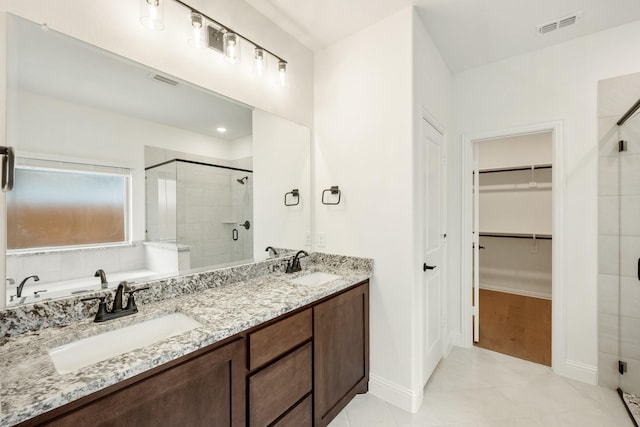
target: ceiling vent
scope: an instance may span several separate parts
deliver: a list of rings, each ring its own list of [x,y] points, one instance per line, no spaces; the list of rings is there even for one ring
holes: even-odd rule
[[[564,17],[552,22],[544,24],[538,25],[536,28],[536,32],[538,36],[541,36],[560,29],[564,28],[569,27],[578,23],[582,20],[583,16],[583,12],[581,10],[580,12]]]
[[[149,73],[149,78],[163,84],[171,86],[175,86],[178,85],[178,82],[166,77],[153,73]]]

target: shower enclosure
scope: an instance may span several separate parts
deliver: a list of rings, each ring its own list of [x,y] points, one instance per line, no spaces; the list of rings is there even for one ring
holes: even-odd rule
[[[600,133],[599,182],[599,288],[598,294],[599,328],[599,384],[617,389],[636,425],[640,422],[640,98],[640,73],[618,78],[601,81],[599,85],[599,129]]]
[[[146,168],[146,235],[148,243],[175,244],[176,251],[180,254],[180,272],[249,259],[253,258],[253,173],[249,170],[192,161],[176,159]]]

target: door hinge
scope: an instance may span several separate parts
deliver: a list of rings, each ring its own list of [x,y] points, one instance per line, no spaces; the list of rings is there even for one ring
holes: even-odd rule
[[[478,312],[478,310],[477,306],[472,306],[472,311],[471,309],[472,316],[477,316]]]
[[[618,370],[621,375],[625,375],[623,374],[626,373],[628,369],[627,366],[627,362],[622,361],[618,361]]]

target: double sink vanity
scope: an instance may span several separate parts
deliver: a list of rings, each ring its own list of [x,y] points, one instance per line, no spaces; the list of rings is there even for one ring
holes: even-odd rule
[[[92,322],[98,302],[87,303],[77,297],[41,302],[25,310],[23,306],[3,310],[0,319],[5,338],[1,347],[0,426],[21,425],[78,426],[82,425],[295,426],[326,426],[356,394],[366,392],[368,385],[368,280],[372,273],[372,260],[314,253],[303,260],[302,272],[284,273],[290,256],[136,285],[150,288],[137,294],[139,313],[101,323]],[[110,301],[114,296],[107,290],[104,294]]]
[[[311,210],[314,196],[311,185],[311,129],[215,92],[63,34],[51,26],[7,13],[6,17],[7,115],[6,143],[15,153],[15,186],[6,201],[7,241],[2,254],[6,260],[5,308],[0,309],[0,427],[7,426],[326,426],[357,393],[367,392],[369,375],[368,304],[372,260],[316,253],[300,258],[279,248],[312,248]],[[128,280],[133,287],[118,286],[121,280]],[[200,56],[218,55],[204,50]]]

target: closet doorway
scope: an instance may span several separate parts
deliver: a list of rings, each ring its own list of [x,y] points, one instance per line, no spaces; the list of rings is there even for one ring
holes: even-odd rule
[[[567,299],[565,294],[564,265],[565,259],[564,238],[565,216],[564,218],[566,169],[564,163],[563,122],[555,121],[507,129],[465,134],[462,139],[462,152],[461,187],[462,193],[461,268],[461,346],[468,347],[474,345],[474,326],[478,326],[477,330],[480,341],[483,337],[479,327],[482,326],[480,292],[480,263],[483,257],[487,258],[489,248],[483,244],[486,249],[480,250],[480,231],[489,232],[480,228],[480,216],[476,224],[474,214],[474,177],[480,178],[479,170],[480,164],[476,160],[476,148],[490,140],[502,140],[536,134],[548,134],[551,139],[551,160],[528,157],[523,167],[539,164],[551,164],[551,232],[536,231],[536,242],[539,252],[542,244],[549,243],[551,247],[551,293],[552,297],[551,312],[551,365],[554,372],[564,375],[576,366],[568,364],[566,352],[567,337],[566,332],[566,315]],[[532,238],[512,239],[529,250],[534,243]],[[486,168],[507,167],[507,165],[485,165]],[[477,271],[478,286],[474,288],[475,271]],[[515,204],[510,209],[518,209],[522,206]],[[539,239],[542,237],[551,237],[551,240]],[[495,240],[509,238],[496,236]],[[475,260],[479,263],[474,271]],[[481,192],[478,186],[478,199]],[[526,211],[527,216],[533,212]],[[479,203],[476,212],[480,211]],[[491,236],[483,236],[483,240]],[[474,293],[478,294],[474,301]],[[491,230],[497,233],[501,230]],[[474,260],[474,251],[477,255]]]
[[[551,366],[552,268],[552,156],[552,132],[548,131],[479,141],[474,144],[473,263],[473,342],[477,346],[545,365]]]

